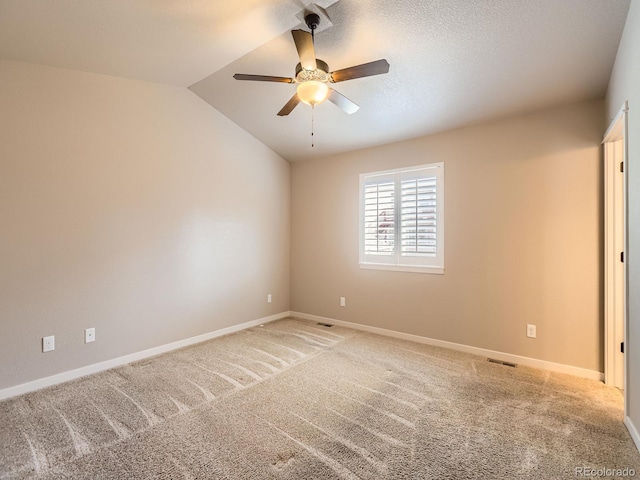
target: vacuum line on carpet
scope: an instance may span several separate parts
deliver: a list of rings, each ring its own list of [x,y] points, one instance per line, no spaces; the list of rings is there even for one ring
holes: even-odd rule
[[[237,354],[233,352],[224,352],[237,357],[238,357],[263,366],[268,369],[273,373],[279,373],[281,370],[278,368],[266,362],[265,362],[248,357],[243,355]]]
[[[258,381],[263,379],[264,378],[251,370],[247,368],[237,364],[219,359],[220,362],[224,363],[240,370],[248,375]]]
[[[193,363],[193,365],[217,376],[225,380],[233,385],[239,389],[244,389],[246,386],[236,380],[224,374],[217,372],[211,370],[199,364],[195,363]]]
[[[416,391],[400,385],[396,383],[385,380],[370,374],[364,373],[363,375],[367,376],[377,381],[385,383],[394,387],[398,389],[414,395],[428,402],[433,401],[433,398]]]
[[[301,339],[305,341],[322,347],[326,347],[330,346],[330,345],[320,342],[306,335],[299,334],[295,333],[285,332],[277,330],[270,329],[271,332],[280,333],[280,334],[293,336]]]
[[[130,396],[113,384],[108,384],[120,393],[125,397],[139,409],[148,422],[150,427],[160,422],[160,419],[156,415],[149,411],[148,411],[137,402]]]
[[[256,415],[253,415],[301,447],[327,465],[342,478],[345,478],[351,480],[360,480],[360,477],[357,476],[337,461],[326,455],[315,448],[300,441],[270,422],[263,418]]]
[[[91,450],[87,441],[68,420],[61,412],[56,409],[54,409],[58,414],[63,421],[68,431],[72,441],[74,448],[76,452],[77,456],[82,456],[88,454]]]
[[[398,415],[383,409],[378,408],[337,391],[337,390],[328,388],[318,384],[319,387],[333,393],[343,397],[351,401],[365,406],[369,408],[374,411],[386,416],[391,419],[404,425],[411,429],[415,430],[415,424],[404,418]]]
[[[324,434],[325,436],[334,441],[337,441],[359,454],[362,458],[374,467],[378,472],[383,474],[387,472],[388,467],[370,452],[366,449],[343,437],[333,432],[329,432],[305,418],[293,412],[291,413],[298,418]]]
[[[187,378],[186,380],[193,385],[199,390],[202,392],[206,400],[207,401],[211,401],[216,399],[216,396],[209,390],[199,385],[191,380]]]
[[[385,397],[397,402],[414,410],[418,410],[419,406],[411,402],[406,401],[385,393],[359,384],[350,380],[345,379],[344,381],[351,384],[355,386],[371,392]]]
[[[251,347],[253,348],[251,349],[262,354],[270,358],[271,358],[279,363],[284,367],[288,367],[290,365],[288,362],[281,358],[271,354],[263,350],[256,348]],[[296,352],[299,353],[301,352]]]
[[[328,342],[327,346],[333,345],[340,342],[338,341],[340,340],[336,340],[329,338],[313,333],[299,330],[294,330],[297,332],[302,335],[309,336],[321,339],[322,340]]]
[[[375,436],[393,445],[408,448],[408,445],[392,436],[374,429],[365,425],[358,421],[348,417],[332,408],[318,403],[320,405],[327,410],[370,433]]]
[[[337,337],[337,338],[341,339],[341,340],[346,338],[344,336],[330,332],[325,329],[324,330],[309,326],[308,328],[315,330],[313,331],[318,331],[323,333],[324,334]]]
[[[297,354],[300,358],[304,358],[308,355],[304,353],[297,350],[293,348],[282,345],[278,343],[267,340],[263,340],[266,342],[284,349],[289,350]],[[314,347],[315,351],[316,350],[318,349]]]

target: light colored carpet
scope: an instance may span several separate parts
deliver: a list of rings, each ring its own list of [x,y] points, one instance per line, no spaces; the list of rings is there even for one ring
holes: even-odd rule
[[[285,319],[0,403],[0,478],[77,479],[357,479],[574,479],[576,467],[633,468],[640,476],[640,456],[623,424],[621,393],[600,383],[523,367],[513,368],[488,363],[484,358],[337,327],[327,328],[305,320]]]

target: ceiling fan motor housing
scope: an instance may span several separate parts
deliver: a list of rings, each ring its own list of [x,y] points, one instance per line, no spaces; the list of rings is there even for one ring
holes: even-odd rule
[[[316,59],[316,64],[317,66],[315,70],[307,70],[302,67],[300,62],[296,66],[296,72],[295,77],[297,82],[302,82],[312,80],[320,81],[325,82],[329,81],[329,67],[327,63],[319,59]]]

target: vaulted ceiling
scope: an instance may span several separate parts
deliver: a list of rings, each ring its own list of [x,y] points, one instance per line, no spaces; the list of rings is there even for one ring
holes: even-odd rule
[[[290,162],[405,139],[496,118],[604,96],[631,0],[315,0],[313,5],[307,0],[97,0],[0,0],[0,58],[53,66],[187,87]],[[320,7],[327,16],[316,36],[316,54],[334,70],[386,57],[391,66],[389,74],[342,82],[333,87],[361,106],[359,111],[349,116],[327,101],[314,109],[315,147],[311,147],[312,108],[301,103],[288,117],[275,116],[296,90],[289,84],[235,81],[234,72],[293,77],[298,56],[289,30],[306,27],[300,21],[302,11]]]

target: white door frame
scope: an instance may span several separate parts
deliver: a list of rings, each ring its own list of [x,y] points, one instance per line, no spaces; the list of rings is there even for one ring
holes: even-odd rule
[[[604,257],[605,291],[605,383],[625,390],[625,415],[626,409],[627,355],[620,355],[620,342],[626,342],[628,311],[628,277],[627,258],[621,263],[621,250],[627,257],[628,247],[628,233],[626,227],[628,223],[628,194],[627,177],[628,140],[627,120],[628,104],[626,100],[603,137],[604,153],[604,199],[605,229],[604,233],[605,247]],[[620,168],[621,161],[624,168]]]

